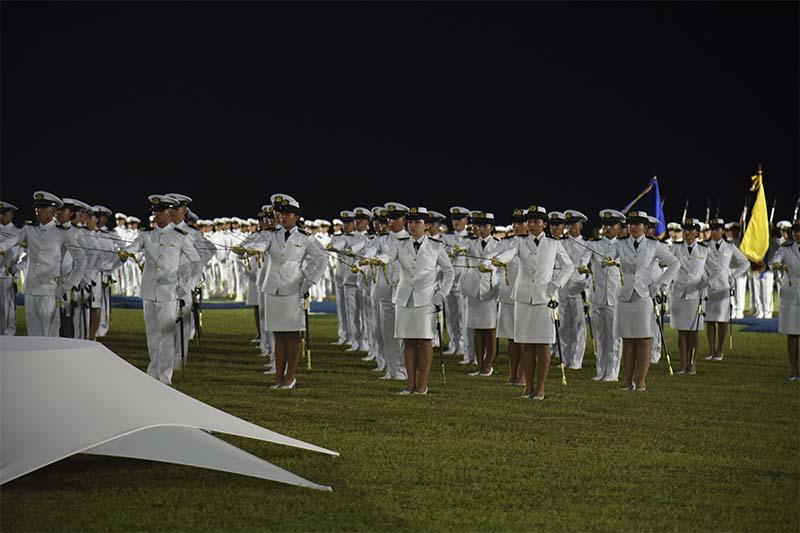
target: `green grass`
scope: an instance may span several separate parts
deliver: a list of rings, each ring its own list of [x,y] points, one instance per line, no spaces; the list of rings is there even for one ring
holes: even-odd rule
[[[569,386],[561,387],[557,369],[550,374],[546,402],[517,400],[522,389],[503,385],[506,358],[503,352],[499,375],[489,379],[469,378],[453,356],[449,360],[446,388],[434,372],[429,397],[396,397],[401,383],[379,381],[370,364],[329,344],[335,334],[335,316],[313,316],[313,371],[301,371],[298,390],[273,392],[249,341],[255,332],[250,310],[204,312],[207,332],[201,354],[194,347],[186,377],[176,376],[176,388],[211,405],[268,428],[342,453],[339,458],[239,438],[223,437],[238,446],[313,481],[334,486],[330,494],[224,473],[161,463],[90,456],[74,456],[2,486],[1,530],[412,530],[791,531],[800,530],[800,383],[789,382],[783,335],[737,333],[734,351],[721,363],[700,362],[697,376],[668,377],[665,362],[651,368],[647,393],[626,393],[616,384],[592,382],[594,359],[587,358],[581,371],[568,371]],[[141,311],[114,310],[112,333],[103,344],[144,370],[147,360]],[[675,347],[675,334],[668,330],[668,342]]]

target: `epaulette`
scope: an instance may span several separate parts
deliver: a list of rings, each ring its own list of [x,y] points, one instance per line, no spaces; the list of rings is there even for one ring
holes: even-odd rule
[[[619,237],[616,239],[621,240],[628,239],[631,237],[627,236],[621,236],[623,237]]]
[[[602,239],[599,237],[593,237],[595,238],[591,238],[590,241],[593,242],[601,241]]]
[[[493,236],[492,238],[496,241],[498,241],[498,243],[501,239],[498,238]]]
[[[655,238],[656,237],[650,236],[646,236],[647,239],[652,240],[657,240],[655,241],[659,240]]]
[[[187,232],[177,227],[172,228],[177,232],[183,235],[187,235]]]
[[[554,240],[561,240],[559,239],[558,239],[549,234],[546,234],[546,237]]]
[[[273,227],[271,228],[269,228],[265,231],[270,231],[274,232],[279,230],[282,228]]]
[[[25,225],[37,226],[38,224],[38,222],[34,223],[36,222],[30,220],[26,220],[25,223]]]
[[[302,234],[307,236],[308,234],[309,236],[309,232],[306,231],[306,230],[298,228],[298,230],[297,231]]]
[[[680,240],[673,241],[673,244],[681,244],[685,241],[682,239],[678,239]]]
[[[398,237],[397,239],[398,241],[402,241],[409,240],[409,237]]]
[[[442,241],[440,239],[432,237],[429,237],[429,240],[442,244]]]
[[[66,231],[69,230],[69,227],[60,224],[56,224],[57,229],[58,228]]]
[[[786,247],[791,246],[795,244],[795,241],[791,240],[788,240],[781,244],[782,247]]]
[[[384,233],[382,233],[376,234],[380,237],[381,236],[385,236],[389,234],[388,232]]]
[[[477,239],[478,237],[474,235],[466,235],[465,238],[473,240]]]
[[[699,241],[696,243],[699,244],[699,245],[707,248],[708,246],[707,242]]]

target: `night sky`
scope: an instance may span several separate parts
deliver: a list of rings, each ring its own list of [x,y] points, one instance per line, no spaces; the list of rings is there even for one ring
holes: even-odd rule
[[[307,217],[331,219],[342,209],[394,201],[445,211],[451,204],[492,211],[505,223],[512,209],[535,203],[554,209],[577,208],[595,219],[600,208],[622,208],[657,173],[669,221],[678,219],[688,198],[692,215],[704,219],[707,196],[725,219],[738,218],[755,166],[764,165],[768,205],[777,197],[776,221],[790,218],[799,192],[799,3],[497,4],[364,4],[66,3],[2,2],[2,198],[23,207],[19,219],[31,218],[31,193],[38,188],[142,217],[147,214],[147,194],[182,191],[195,199],[193,210],[203,218],[227,215],[252,216],[274,191],[292,195],[300,201]]]

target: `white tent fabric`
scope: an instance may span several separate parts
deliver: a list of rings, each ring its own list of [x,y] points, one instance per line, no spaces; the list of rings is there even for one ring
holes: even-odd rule
[[[58,338],[1,336],[0,341],[0,484],[77,453],[87,453],[154,460],[220,470],[322,490],[331,488],[310,482],[222,441],[203,430],[232,434],[339,456],[335,452],[276,433],[213,408],[149,377],[97,342]]]

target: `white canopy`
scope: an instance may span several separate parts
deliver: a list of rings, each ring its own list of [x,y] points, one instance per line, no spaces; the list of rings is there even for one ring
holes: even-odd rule
[[[331,490],[330,487],[315,484],[267,462],[211,435],[208,431],[221,432],[338,456],[335,452],[276,433],[228,414],[192,398],[148,376],[97,342],[59,338],[0,336],[0,485],[76,453],[85,453],[154,460],[231,472],[321,490]]]

